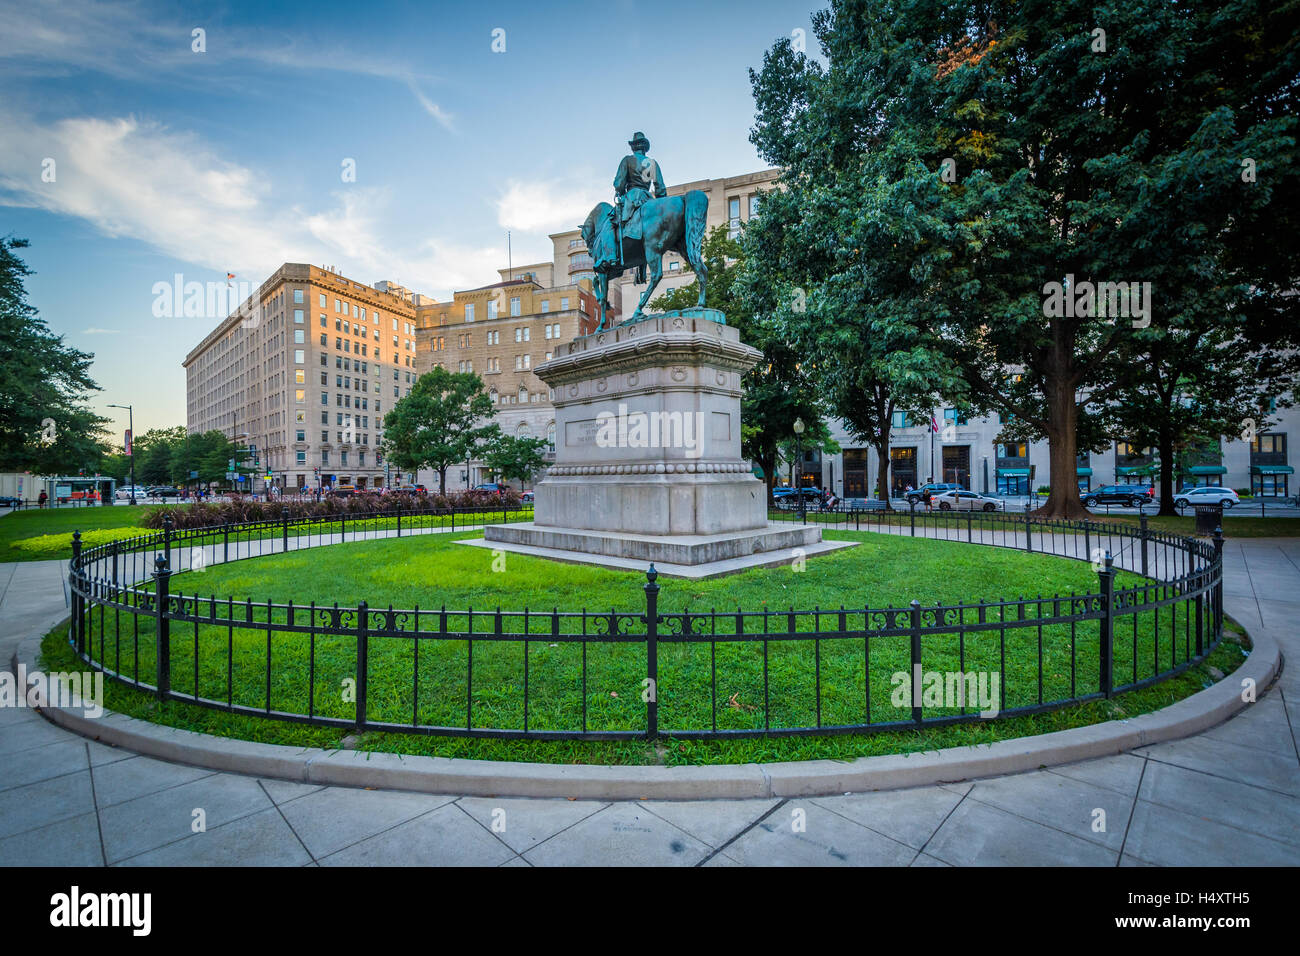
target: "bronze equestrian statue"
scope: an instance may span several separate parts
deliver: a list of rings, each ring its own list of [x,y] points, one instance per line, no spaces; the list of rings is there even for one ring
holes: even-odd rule
[[[614,182],[618,208],[602,201],[590,212],[580,232],[592,258],[600,310],[598,332],[607,326],[608,282],[621,276],[630,267],[638,267],[638,282],[650,265],[648,285],[629,321],[644,318],[643,309],[662,277],[662,255],[672,250],[687,260],[696,274],[700,289],[697,306],[704,307],[707,269],[701,253],[707,222],[708,196],[701,190],[692,190],[681,196],[668,197],[658,163],[647,156],[651,144],[642,132],[636,132],[628,144],[633,152],[621,160]]]

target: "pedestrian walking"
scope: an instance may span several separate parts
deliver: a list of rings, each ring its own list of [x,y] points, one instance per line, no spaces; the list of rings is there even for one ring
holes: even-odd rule
[[[46,490],[41,490],[38,497],[38,508],[43,509],[46,507],[48,500],[48,496]]]

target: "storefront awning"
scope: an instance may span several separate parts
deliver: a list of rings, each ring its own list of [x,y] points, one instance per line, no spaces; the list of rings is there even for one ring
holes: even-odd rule
[[[1257,465],[1251,467],[1251,474],[1268,475],[1289,475],[1294,473],[1294,467],[1287,465]]]
[[[1221,465],[1196,465],[1190,467],[1189,472],[1193,475],[1213,475],[1226,474],[1227,468]]]
[[[998,476],[1009,477],[1028,477],[1030,473],[1029,468],[1000,468],[996,469]]]
[[[1091,467],[1078,467],[1076,470],[1076,475],[1080,477],[1089,477],[1094,473]]]

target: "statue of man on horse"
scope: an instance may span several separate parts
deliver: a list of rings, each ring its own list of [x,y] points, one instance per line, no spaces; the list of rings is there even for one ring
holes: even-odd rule
[[[596,291],[600,306],[599,331],[607,326],[608,283],[622,276],[627,268],[638,268],[637,279],[643,282],[649,265],[649,281],[630,320],[644,318],[643,310],[662,277],[662,255],[672,250],[686,259],[696,274],[700,289],[697,305],[704,306],[707,269],[701,255],[707,220],[708,196],[701,190],[692,190],[680,196],[668,196],[658,163],[647,155],[651,144],[645,134],[637,131],[627,145],[634,151],[621,160],[614,182],[618,208],[602,202],[591,211],[580,231],[593,261]]]

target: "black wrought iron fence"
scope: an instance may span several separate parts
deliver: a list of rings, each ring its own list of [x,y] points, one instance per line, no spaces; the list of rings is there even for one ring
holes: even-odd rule
[[[690,738],[866,732],[1022,715],[1102,698],[1169,678],[1205,657],[1222,636],[1222,533],[1201,541],[1130,525],[1043,521],[1025,516],[843,514],[835,526],[1010,547],[1093,561],[1099,581],[1096,592],[929,606],[682,611],[660,612],[658,576],[652,565],[635,608],[601,610],[403,609],[224,599],[173,590],[171,576],[177,571],[341,541],[466,529],[491,521],[530,520],[529,510],[488,514],[344,515],[163,532],[84,549],[75,534],[69,580],[73,609],[69,639],[82,659],[112,678],[169,699],[242,714],[328,726],[442,735],[517,738]]]

